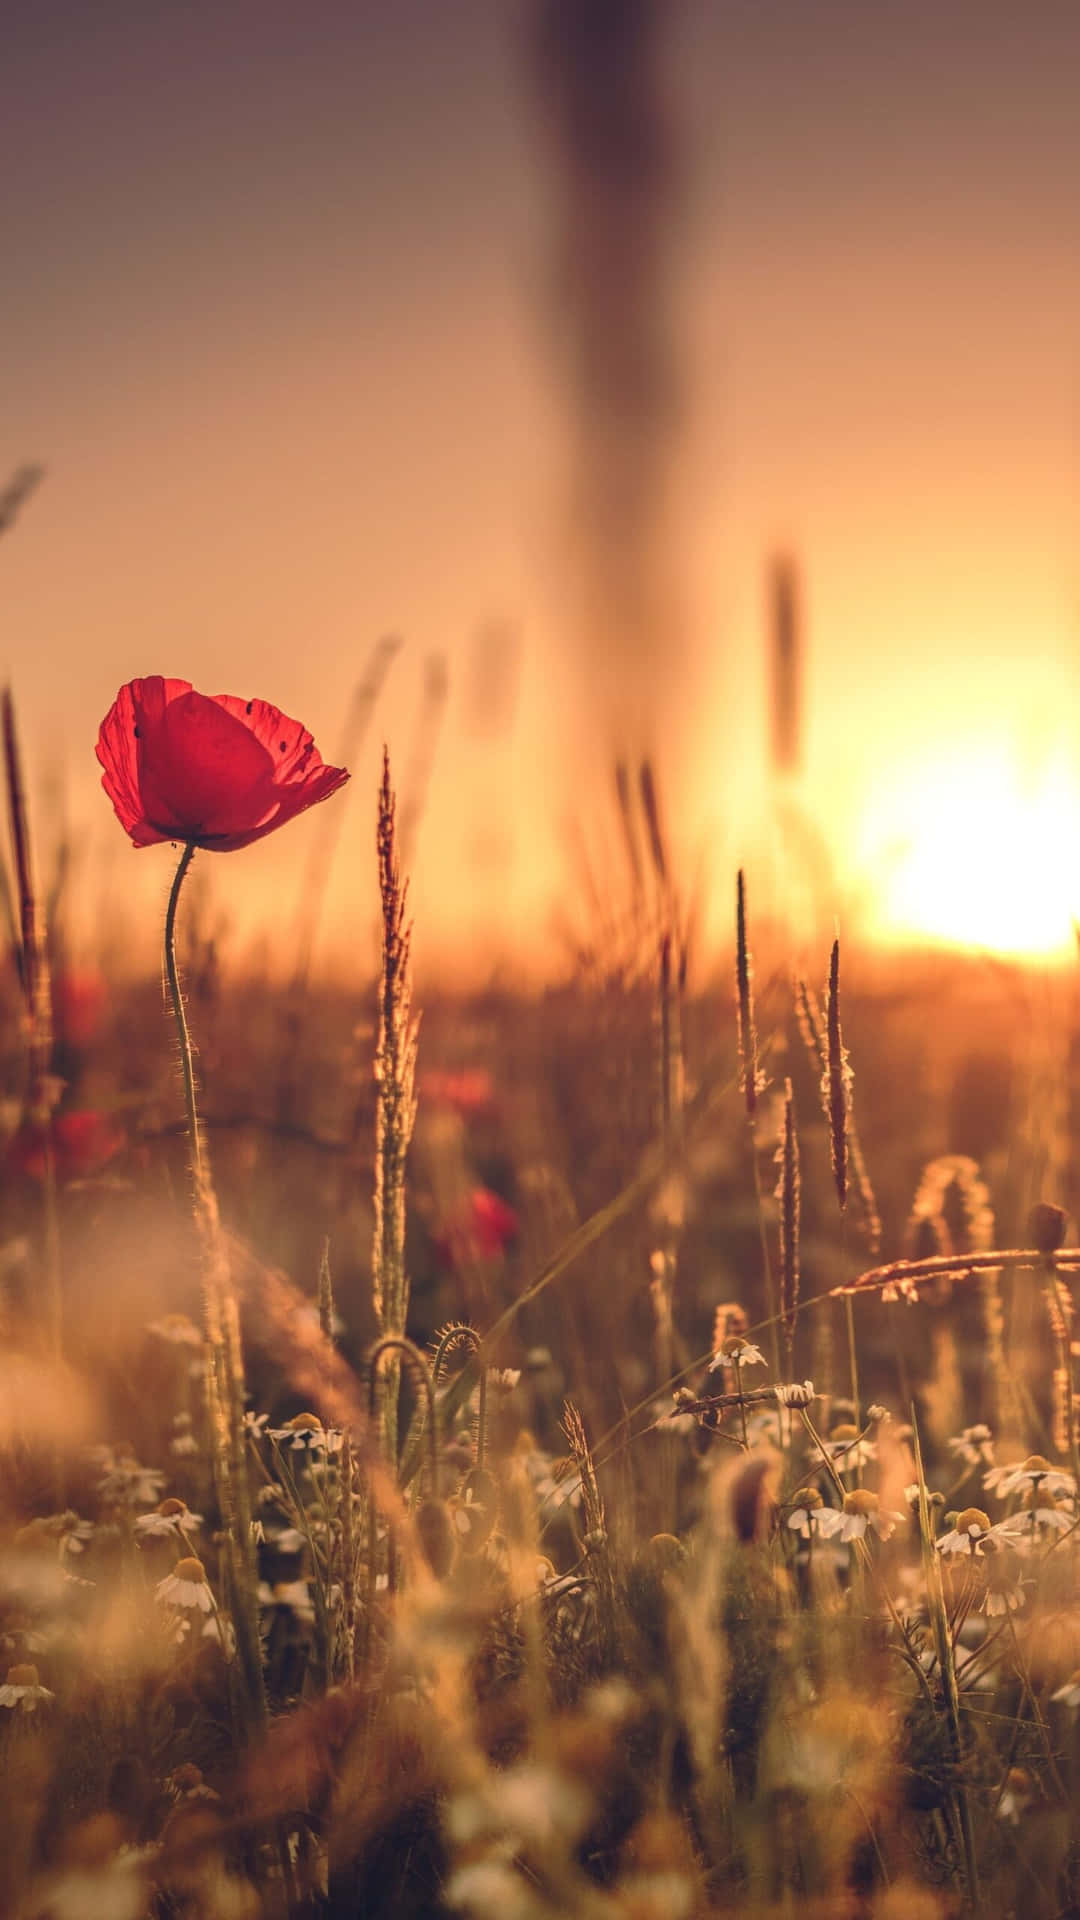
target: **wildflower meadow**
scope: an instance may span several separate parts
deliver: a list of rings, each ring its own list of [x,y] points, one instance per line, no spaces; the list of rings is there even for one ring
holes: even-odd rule
[[[186,875],[334,799],[347,778],[275,707],[152,676],[123,687],[99,731],[104,791],[141,858],[174,862],[161,941],[165,1001],[73,960],[37,881],[13,701],[2,713],[11,858],[5,997],[0,1546],[0,1907],[23,1920],[332,1915],[675,1920],[724,1913],[892,1919],[1080,1912],[1080,1609],[1077,1604],[1078,1442],[1072,1285],[1080,1260],[1066,1210],[1068,1121],[1011,1094],[991,1111],[971,1075],[1017,1055],[1016,1031],[933,1024],[950,976],[921,974],[898,993],[849,987],[844,940],[820,954],[819,981],[794,974],[774,926],[756,975],[752,873],[733,875],[731,962],[699,980],[651,769],[614,781],[621,826],[652,852],[610,918],[546,993],[415,996],[411,923],[389,759],[371,803],[370,884],[382,958],[347,991],[288,988],[211,967]]]

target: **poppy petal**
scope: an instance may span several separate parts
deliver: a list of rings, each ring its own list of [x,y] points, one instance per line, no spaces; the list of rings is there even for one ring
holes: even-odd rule
[[[139,751],[140,794],[149,823],[184,839],[209,841],[250,831],[264,823],[276,810],[272,757],[247,728],[215,700],[189,689],[165,705],[159,719],[140,728]]]
[[[137,846],[179,838],[218,852],[237,849],[264,835],[336,791],[348,778],[347,771],[324,764],[307,729],[267,702],[198,694],[187,681],[151,676],[122,687],[99,732],[96,754],[104,770],[102,783],[126,831]]]
[[[100,727],[96,753],[103,770],[102,783],[124,828],[140,847],[175,837],[173,832],[158,830],[147,821],[140,786],[139,760],[140,739],[144,728],[159,718],[168,700],[181,692],[191,691],[189,682],[153,676],[132,682],[122,688]]]

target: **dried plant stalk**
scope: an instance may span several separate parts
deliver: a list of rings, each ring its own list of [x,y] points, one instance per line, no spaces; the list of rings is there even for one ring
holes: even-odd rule
[[[858,1196],[869,1253],[873,1255],[880,1251],[882,1228],[875,1195],[862,1149],[854,1115],[849,1072],[847,1127],[848,1170]],[[828,1060],[823,1017],[817,996],[804,980],[795,983],[795,1001],[797,1022],[807,1051],[820,1076],[827,1076]]]
[[[605,1511],[581,1414],[574,1403],[568,1400],[564,1404],[563,1429],[578,1472],[582,1491],[582,1505],[587,1530],[592,1534],[606,1532]]]
[[[16,470],[4,488],[0,492],[0,534],[8,532],[22,507],[44,477],[44,468],[35,463],[25,463]]]
[[[656,785],[651,762],[647,759],[641,763],[639,779],[642,806],[648,831],[649,845],[656,876],[661,888],[666,888],[668,881],[668,865],[659,809]]]
[[[633,897],[636,905],[640,903],[643,891],[644,879],[633,805],[630,777],[625,761],[617,759],[614,770],[614,779],[617,805],[631,877]]]
[[[737,875],[737,937],[736,970],[739,1044],[741,1064],[741,1082],[748,1116],[752,1118],[756,1110],[759,1079],[757,1056],[757,1041],[752,994],[752,963],[748,945],[745,878],[744,871],[740,868]]]
[[[3,689],[1,708],[5,778],[18,904],[17,918],[19,974],[24,996],[27,1071],[26,1112],[31,1124],[44,1130],[43,1228],[44,1244],[44,1333],[50,1353],[59,1359],[63,1341],[63,1315],[56,1173],[49,1129],[61,1084],[51,1073],[53,1051],[52,1004],[47,947],[39,913],[15,713],[10,688]]]
[[[357,1555],[354,1520],[354,1466],[351,1434],[347,1427],[343,1435],[339,1469],[340,1539],[342,1562],[342,1596],[341,1627],[344,1662],[344,1677],[350,1684],[355,1678],[357,1631]]]
[[[801,1189],[799,1151],[791,1080],[785,1080],[783,1137],[777,1155],[780,1173],[776,1194],[780,1204],[780,1253],[779,1306],[787,1357],[787,1370],[790,1375],[798,1309],[800,1282],[800,1223]]]
[[[320,1255],[317,1301],[320,1329],[325,1338],[332,1343],[334,1336],[334,1305],[331,1268],[329,1255],[330,1241],[328,1235],[323,1238]]]
[[[1039,1248],[991,1249],[964,1255],[935,1256],[920,1260],[899,1260],[865,1271],[854,1280],[830,1289],[832,1297],[873,1290],[880,1291],[883,1298],[905,1298],[917,1302],[917,1287],[920,1282],[945,1277],[961,1279],[974,1275],[1005,1270],[1040,1271],[1049,1265],[1055,1273],[1080,1271],[1080,1248],[1062,1248],[1050,1258]]]
[[[1044,1295],[1048,1318],[1055,1347],[1055,1364],[1052,1374],[1053,1406],[1053,1441],[1056,1452],[1068,1454],[1075,1473],[1080,1469],[1080,1451],[1078,1447],[1076,1424],[1076,1408],[1072,1383],[1071,1348],[1071,1323],[1073,1316],[1073,1305],[1069,1293],[1048,1262]]]
[[[922,1172],[905,1231],[905,1246],[911,1257],[917,1257],[923,1236],[929,1234],[937,1250],[944,1254],[989,1249],[994,1245],[995,1221],[988,1191],[974,1159],[961,1155],[942,1155],[928,1162]],[[953,1213],[960,1218],[949,1219],[949,1200],[954,1200]]]
[[[2,723],[5,776],[18,901],[19,967],[26,1012],[29,1073],[28,1106],[35,1121],[46,1125],[56,1098],[49,1071],[52,1051],[52,1020],[48,957],[38,908],[20,752],[11,690],[5,687],[2,697]]]
[[[839,940],[834,938],[830,960],[826,1014],[826,1070],[821,1087],[830,1131],[830,1150],[834,1181],[840,1209],[846,1208],[848,1185],[848,1087],[850,1073],[842,1040],[839,1004]]]
[[[405,1169],[417,1109],[414,1090],[418,1024],[412,1014],[410,954],[411,930],[405,920],[407,884],[402,881],[396,852],[395,797],[390,781],[389,753],[384,749],[377,824],[377,849],[382,918],[382,962],[379,995],[379,1021],[374,1067],[376,1089],[373,1276],[374,1307],[382,1337],[404,1337],[408,1309],[409,1285],[405,1262]],[[379,1375],[380,1425],[389,1462],[396,1461],[399,1364],[394,1357]]]

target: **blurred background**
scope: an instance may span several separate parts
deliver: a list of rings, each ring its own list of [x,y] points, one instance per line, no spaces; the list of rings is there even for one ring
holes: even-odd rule
[[[704,945],[729,928],[732,867],[748,864],[759,904],[817,946],[823,917],[881,940],[944,940],[996,951],[1063,952],[1079,905],[1077,733],[1077,377],[1080,15],[1062,0],[1028,15],[1002,0],[870,9],[854,0],[605,0],[580,8],[539,0],[159,7],[58,3],[5,9],[0,77],[4,366],[0,474],[37,460],[47,475],[0,542],[4,672],[16,689],[42,851],[70,837],[69,938],[99,947],[106,926],[116,965],[151,959],[172,862],[162,851],[132,852],[97,785],[96,728],[122,681],[156,671],[277,702],[352,766],[312,963],[345,973],[373,952],[374,798],[384,737],[402,795],[420,977],[545,979],[561,967],[587,872],[607,884],[619,846],[612,769],[650,756],[680,871],[695,890]],[[222,940],[289,972],[329,808],[233,860],[200,862]]]

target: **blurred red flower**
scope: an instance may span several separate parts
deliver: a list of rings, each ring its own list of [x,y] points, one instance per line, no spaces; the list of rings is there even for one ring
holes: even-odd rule
[[[101,725],[96,751],[104,771],[102,783],[125,830],[137,847],[178,840],[210,850],[233,850],[247,845],[338,790],[348,778],[347,771],[324,764],[309,732],[264,701],[198,694],[186,681],[152,676],[125,685]]]
[[[74,965],[55,975],[52,982],[52,997],[55,1022],[60,1039],[73,1047],[85,1047],[92,1041],[99,1027],[108,997],[106,984],[102,976],[94,967]]]
[[[19,1128],[8,1148],[8,1162],[15,1170],[32,1178],[44,1178],[47,1144],[51,1144],[57,1178],[63,1180],[81,1177],[97,1171],[113,1157],[124,1144],[124,1135],[109,1115],[96,1110],[70,1111],[54,1116],[48,1126],[27,1122]]]
[[[437,1256],[445,1266],[455,1267],[497,1258],[517,1236],[519,1225],[517,1213],[495,1193],[483,1186],[473,1190],[461,1211],[452,1217],[434,1243]]]
[[[491,1075],[486,1070],[478,1068],[455,1071],[432,1069],[422,1072],[419,1078],[419,1093],[421,1101],[448,1108],[467,1118],[486,1112],[494,1103],[494,1089]]]

